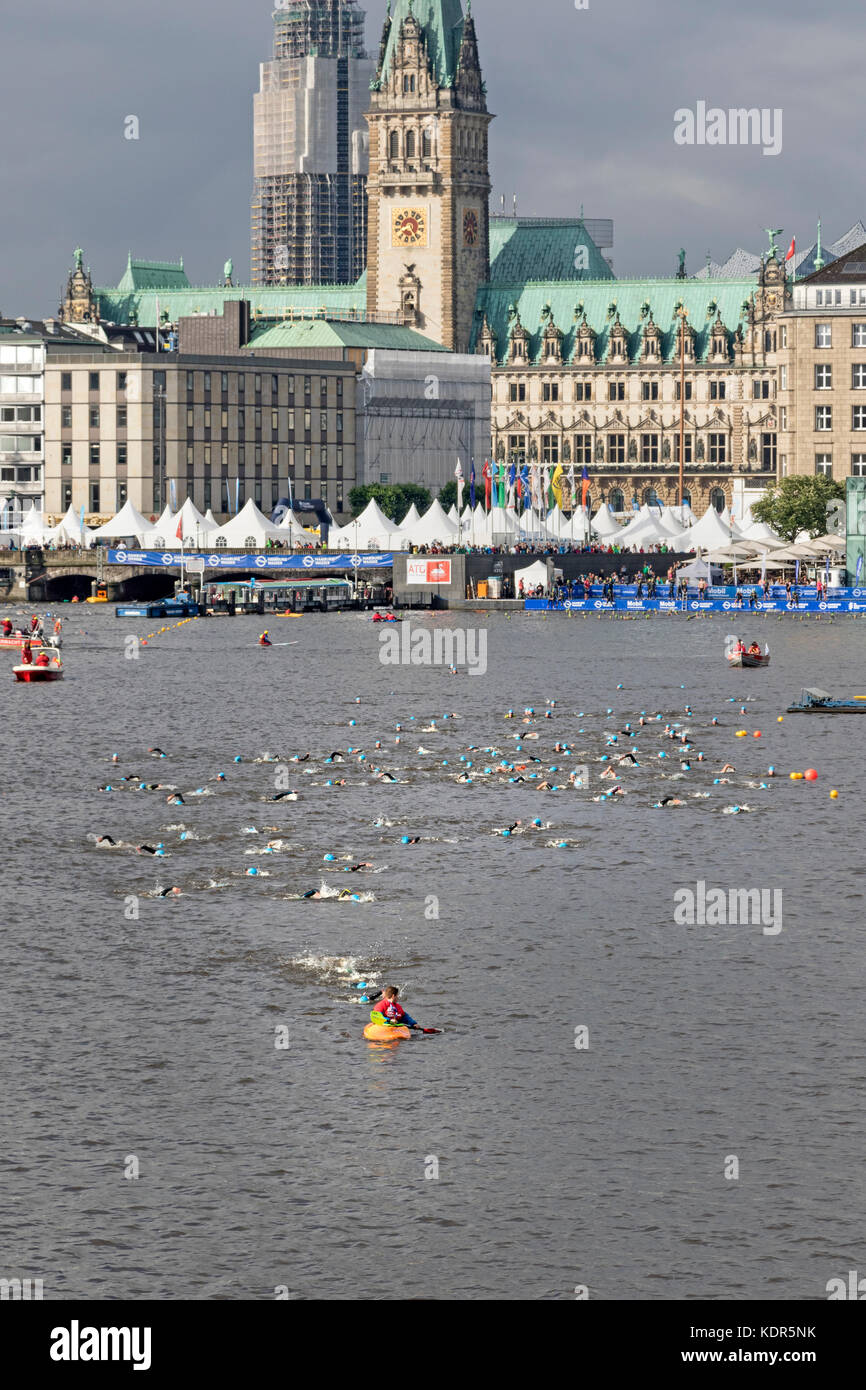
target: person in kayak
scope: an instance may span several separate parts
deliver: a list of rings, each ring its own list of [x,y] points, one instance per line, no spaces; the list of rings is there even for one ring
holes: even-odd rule
[[[266,630],[259,636],[259,645],[263,647],[268,647],[272,645],[272,643],[270,639],[268,630]]]
[[[10,618],[3,619],[2,632],[2,636],[6,638],[11,637],[13,633],[13,626]]]
[[[398,1027],[404,1026],[413,1029],[418,1029],[420,1025],[406,1012],[398,1001],[398,988],[390,985],[385,987],[379,1000],[371,1011],[371,1023],[380,1025]]]

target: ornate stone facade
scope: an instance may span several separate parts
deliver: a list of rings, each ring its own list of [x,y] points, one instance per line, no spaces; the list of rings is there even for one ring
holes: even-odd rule
[[[83,251],[79,248],[74,252],[75,264],[68,277],[65,299],[59,310],[61,321],[76,324],[97,324],[99,320],[99,311],[97,302],[94,297],[90,271],[83,268]]]

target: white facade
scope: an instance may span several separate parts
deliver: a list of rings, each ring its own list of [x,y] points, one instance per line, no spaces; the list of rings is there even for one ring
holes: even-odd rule
[[[44,509],[44,376],[45,350],[41,339],[13,331],[0,334],[0,517],[7,528],[19,524],[21,516],[35,506],[40,510]]]

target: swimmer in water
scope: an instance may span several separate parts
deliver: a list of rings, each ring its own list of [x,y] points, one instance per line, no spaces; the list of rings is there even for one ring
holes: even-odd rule
[[[285,791],[276,793],[270,800],[276,802],[286,799],[287,800],[298,800],[298,792],[293,790],[294,791]]]
[[[382,782],[395,783],[397,779],[391,774],[386,772],[377,773],[377,779]]]
[[[175,805],[184,805],[185,803],[184,799],[181,794],[174,792],[166,798],[167,803]]]
[[[411,845],[421,843],[421,837],[403,837],[401,843]]]
[[[117,842],[109,835],[102,835],[97,837],[95,842],[97,847],[117,847]]]
[[[727,763],[720,769],[721,774],[736,772],[736,768],[732,765]]]
[[[675,797],[666,797],[656,804],[656,808],[666,808],[669,806],[673,806],[680,807],[685,805],[686,803],[680,799]]]
[[[167,755],[164,751],[157,747],[154,747],[147,750],[152,755],[156,757],[166,757]]]
[[[140,854],[148,854],[155,856],[159,854],[159,848],[145,844],[136,846],[136,852]]]
[[[157,895],[158,898],[164,899],[170,896],[177,896],[181,895],[181,890],[178,886],[173,886],[160,891]]]
[[[363,861],[350,866],[345,866],[344,871],[353,873],[371,871],[374,867],[373,863],[369,862]]]

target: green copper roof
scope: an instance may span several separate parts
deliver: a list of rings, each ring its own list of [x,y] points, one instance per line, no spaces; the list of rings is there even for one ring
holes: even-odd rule
[[[661,333],[661,350],[664,361],[675,359],[677,346],[676,306],[682,302],[688,311],[688,322],[695,331],[697,361],[707,360],[712,326],[718,312],[730,338],[737,327],[746,321],[745,305],[756,289],[754,278],[708,282],[673,278],[584,282],[527,282],[519,286],[485,285],[479,289],[471,351],[474,347],[485,315],[496,338],[496,361],[505,363],[517,310],[523,327],[530,335],[528,350],[530,362],[542,363],[542,340],[550,311],[555,326],[563,332],[562,352],[564,362],[572,362],[577,334],[585,312],[588,326],[596,332],[595,362],[606,362],[611,327],[617,316],[629,336],[628,347],[630,361],[638,359],[649,312]]]
[[[258,352],[279,348],[317,348],[346,347],[433,352],[445,352],[445,348],[405,326],[317,319],[284,323],[269,323],[253,333],[249,346]]]
[[[528,219],[495,217],[490,221],[490,284],[515,285],[531,280],[568,281],[613,279],[612,271],[587,232],[583,222],[576,219]]]
[[[421,26],[433,70],[440,87],[451,87],[455,79],[463,32],[463,14],[461,0],[395,0],[392,12],[392,22],[386,48],[381,77],[383,82],[389,74],[403,23],[411,13]]]
[[[117,288],[97,288],[93,291],[103,321],[127,325],[134,314],[140,327],[155,327],[158,299],[160,316],[166,315],[169,322],[198,313],[222,315],[223,302],[244,299],[250,301],[252,315],[272,319],[288,318],[292,311],[335,313],[366,312],[366,271],[354,285],[318,286],[234,286],[184,287],[176,289],[159,288],[129,289],[122,285]]]
[[[134,260],[130,254],[125,272],[117,289],[125,291],[133,291],[149,289],[185,289],[191,286],[184,270],[182,260],[178,263],[151,262]]]

